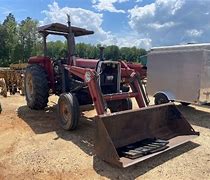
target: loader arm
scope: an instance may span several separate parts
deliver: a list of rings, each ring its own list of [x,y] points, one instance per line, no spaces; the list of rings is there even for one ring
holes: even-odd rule
[[[123,70],[123,72],[126,77],[127,83],[128,81],[132,89],[132,92],[126,92],[109,94],[103,95],[100,88],[98,84],[97,78],[98,76],[95,70],[88,68],[82,68],[74,66],[67,65],[66,64],[65,69],[76,76],[80,77],[83,81],[87,83],[89,90],[98,115],[106,114],[107,112],[106,101],[111,101],[129,98],[135,98],[138,104],[139,108],[146,107],[147,107],[148,103],[146,98],[145,97],[144,92],[141,86],[139,79],[140,78],[136,73],[135,71],[130,69],[130,68],[125,66]]]

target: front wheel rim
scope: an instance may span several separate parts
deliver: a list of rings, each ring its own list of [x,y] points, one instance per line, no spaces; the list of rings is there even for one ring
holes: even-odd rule
[[[68,105],[67,105],[65,101],[61,101],[60,104],[60,114],[62,118],[61,118],[63,123],[66,124],[70,119],[71,121],[71,115],[72,115]]]

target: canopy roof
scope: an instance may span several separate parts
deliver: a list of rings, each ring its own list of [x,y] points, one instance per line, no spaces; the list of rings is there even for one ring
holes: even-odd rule
[[[67,26],[63,24],[57,23],[53,23],[51,24],[50,24],[38,27],[38,29],[39,33],[46,34],[65,35],[67,35],[69,33],[69,29],[68,26]],[[90,31],[82,28],[72,26],[72,31],[76,37],[78,36],[82,36],[87,35],[94,34],[94,31]]]

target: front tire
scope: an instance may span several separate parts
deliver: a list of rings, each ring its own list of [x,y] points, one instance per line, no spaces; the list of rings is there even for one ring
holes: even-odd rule
[[[66,130],[73,130],[77,128],[80,116],[80,112],[78,100],[77,100],[76,96],[70,93],[64,93],[60,95],[58,102],[58,109],[59,121],[62,128]]]
[[[45,108],[47,106],[49,94],[49,86],[47,76],[47,74],[42,66],[35,64],[27,67],[26,70],[24,82],[25,91],[27,104],[29,108],[37,110],[41,110]]]

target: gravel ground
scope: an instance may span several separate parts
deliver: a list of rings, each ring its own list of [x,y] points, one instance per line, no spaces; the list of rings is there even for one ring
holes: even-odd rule
[[[84,110],[79,127],[76,131],[70,132],[65,131],[60,128],[56,118],[56,107],[57,97],[50,97],[49,107],[44,111],[33,111],[27,108],[24,97],[16,95],[6,98],[0,97],[0,101],[2,105],[3,111],[0,117],[0,179],[6,179],[10,180],[15,179],[86,179],[159,179],[196,179],[210,179],[210,108],[206,107],[191,106],[187,107],[178,105],[179,108],[193,126],[196,131],[200,131],[200,136],[192,141],[173,150],[160,155],[154,158],[125,169],[121,169],[116,167],[111,166],[97,158],[94,154],[93,142],[94,128],[94,124],[91,119],[95,115],[95,111],[90,108]]]

